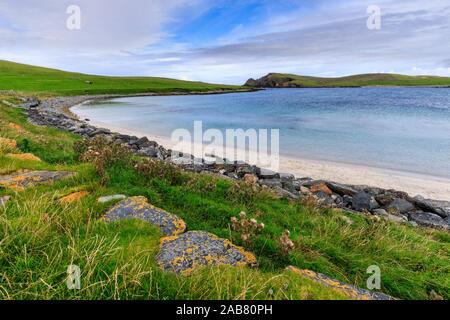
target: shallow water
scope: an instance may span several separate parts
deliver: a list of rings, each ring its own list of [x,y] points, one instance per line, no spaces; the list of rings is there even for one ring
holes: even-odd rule
[[[81,117],[115,127],[169,138],[173,130],[184,127],[192,132],[194,121],[203,120],[203,129],[216,128],[222,130],[233,128],[280,129],[280,153],[287,156],[347,163],[405,171],[450,178],[450,88],[326,88],[324,89],[274,89],[257,92],[219,95],[146,97],[135,97],[115,99],[110,101],[95,102],[74,107],[72,111]]]

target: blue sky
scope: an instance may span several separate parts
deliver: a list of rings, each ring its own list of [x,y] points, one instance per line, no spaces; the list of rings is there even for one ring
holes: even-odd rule
[[[220,83],[242,84],[250,77],[259,77],[271,72],[283,72],[319,76],[341,76],[359,73],[385,72],[450,76],[450,3],[446,0],[345,0],[283,0],[279,1],[233,0],[78,0],[1,0],[0,5],[0,58],[19,62],[93,74],[118,75],[160,76]],[[70,30],[66,28],[67,8],[71,5],[78,5],[81,11],[81,30]],[[381,30],[368,30],[366,23],[368,18],[367,7],[376,4],[381,10]]]

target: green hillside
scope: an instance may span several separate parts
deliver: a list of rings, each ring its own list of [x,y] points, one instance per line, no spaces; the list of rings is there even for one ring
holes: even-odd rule
[[[11,90],[42,95],[62,95],[66,96],[73,95],[96,94],[130,94],[150,92],[164,93],[167,92],[200,92],[222,90],[229,90],[242,89],[242,87],[216,84],[210,84],[199,82],[184,81],[166,78],[144,77],[117,77],[99,76],[68,72],[58,70],[26,65],[0,60],[0,91],[7,91]]]
[[[256,80],[251,79],[247,82],[246,86],[263,87],[353,87],[376,86],[450,86],[450,78],[434,76],[409,76],[397,74],[364,74],[335,78],[326,78],[305,76],[301,76],[290,74],[271,73],[266,76]]]

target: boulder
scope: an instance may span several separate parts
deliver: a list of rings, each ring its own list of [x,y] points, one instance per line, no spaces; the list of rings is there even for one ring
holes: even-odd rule
[[[326,182],[327,187],[332,191],[342,196],[346,195],[351,196],[355,195],[357,192],[356,190],[351,187],[346,185],[333,182]]]
[[[17,191],[23,190],[26,188],[45,183],[52,183],[59,180],[73,176],[77,173],[72,172],[60,171],[34,171],[20,170],[12,175],[2,176],[0,178],[0,186],[7,187]]]
[[[332,191],[329,189],[325,183],[319,183],[321,184],[314,185],[310,187],[310,191],[314,193],[318,191],[322,191],[326,193],[329,197],[330,196],[332,195]]]
[[[319,191],[313,192],[313,195],[317,197],[318,201],[318,204],[324,207],[328,207],[333,205],[334,203],[331,197],[325,192],[321,190],[317,190]]]
[[[192,231],[179,235],[161,239],[160,246],[160,252],[157,257],[157,264],[164,270],[187,276],[200,269],[206,267],[222,265],[241,266],[249,266],[254,267],[258,264],[255,255],[240,247],[233,245],[229,240],[220,238],[210,233],[203,231]]]
[[[280,178],[280,175],[277,173],[271,170],[262,168],[256,168],[256,172],[257,176],[261,179],[269,179]]]
[[[355,194],[352,199],[352,208],[357,211],[359,211],[366,210],[371,211],[380,207],[379,205],[373,196],[367,193],[363,193],[361,192],[356,194]]]
[[[284,181],[293,181],[295,180],[295,176],[293,174],[285,173],[280,173],[279,175],[281,180]]]
[[[440,201],[428,199],[415,198],[414,202],[416,206],[422,210],[427,212],[431,212],[436,214],[443,218],[446,218],[450,216],[450,202],[448,201]]]
[[[132,197],[124,200],[111,207],[101,219],[103,221],[110,223],[120,220],[131,219],[140,219],[150,223],[161,228],[161,231],[165,234],[171,236],[185,232],[186,228],[185,222],[177,216],[149,204],[145,197]]]
[[[259,182],[260,185],[262,186],[266,186],[270,188],[282,188],[282,184],[280,180],[278,179],[261,179]]]
[[[389,204],[387,208],[391,210],[393,210],[399,213],[403,214],[414,210],[415,208],[413,204],[403,199],[399,198],[397,198]]]
[[[328,287],[333,288],[352,300],[394,300],[396,299],[383,293],[373,292],[366,289],[359,288],[349,284],[344,283],[338,280],[332,278],[326,275],[309,270],[303,270],[293,266],[288,266],[286,270],[297,274],[319,283]]]
[[[449,226],[448,222],[439,216],[439,215],[432,213],[420,211],[415,211],[417,212],[409,212],[408,215],[410,220],[415,222],[419,225],[430,228],[437,229],[449,230]]]
[[[381,216],[386,218],[391,221],[399,223],[406,222],[408,221],[407,217],[404,216],[400,214],[401,215],[397,215],[389,214],[386,210],[382,209],[376,209],[372,211],[374,215]]]
[[[5,156],[13,159],[22,160],[28,160],[41,162],[41,159],[34,155],[30,153],[24,153],[22,154],[8,154]]]

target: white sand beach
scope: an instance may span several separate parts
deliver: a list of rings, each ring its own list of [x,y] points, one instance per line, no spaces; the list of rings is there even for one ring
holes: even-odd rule
[[[297,177],[310,177],[314,179],[324,179],[346,184],[375,186],[387,189],[394,189],[407,192],[411,196],[421,195],[427,198],[450,201],[450,179],[422,175],[406,172],[348,164],[325,161],[293,158],[280,155],[280,172],[293,174]],[[148,132],[140,132],[118,127],[113,127],[104,123],[91,121],[90,124],[100,127],[107,128],[113,131],[135,136],[140,137],[146,136],[149,139],[157,142],[161,145],[168,149],[172,149],[177,143],[166,137],[155,136]],[[203,157],[204,154],[191,153],[198,157]],[[223,156],[223,155],[216,151],[216,156]]]

